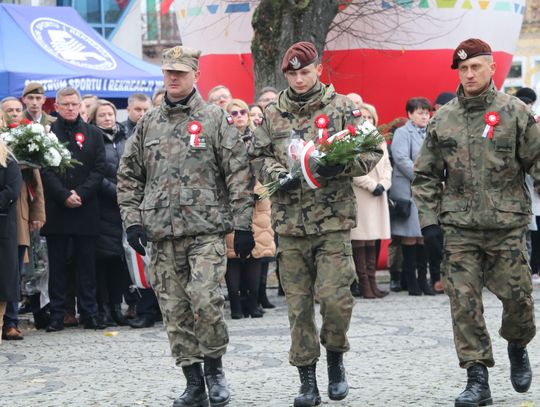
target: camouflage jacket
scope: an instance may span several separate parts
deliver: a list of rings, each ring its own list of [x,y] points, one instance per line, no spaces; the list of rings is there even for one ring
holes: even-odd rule
[[[345,97],[336,93],[332,85],[321,84],[321,90],[302,105],[290,99],[286,90],[279,93],[276,103],[269,104],[265,110],[265,117],[262,125],[256,129],[249,151],[258,178],[266,183],[277,179],[280,173],[289,172],[288,165],[287,149],[292,131],[307,141],[317,138],[317,129],[315,125],[315,119],[318,115],[325,114],[329,117],[328,134],[331,135],[345,128],[347,124],[355,125],[362,120],[354,104]],[[300,187],[287,191],[278,190],[271,198],[272,204],[272,219],[278,234],[294,236],[303,236],[350,229],[356,226],[356,203],[352,185],[352,177],[365,175],[373,169],[382,156],[382,149],[377,152],[360,153],[355,160],[347,165],[344,172],[333,178],[320,178],[321,189],[310,189],[303,179]]]
[[[540,130],[526,106],[516,98],[500,92],[492,85],[477,97],[465,97],[460,85],[458,96],[438,111],[429,124],[426,138],[415,163],[415,176],[412,189],[419,213],[422,227],[439,223],[465,228],[502,229],[524,226],[530,222],[531,204],[529,193],[525,181],[525,175],[528,171],[535,181],[536,190],[540,190]],[[492,140],[482,136],[486,127],[485,115],[489,112],[496,112],[500,117],[499,123],[494,126]]]
[[[251,179],[245,145],[223,110],[213,105],[206,104],[197,91],[186,105],[171,107],[163,101],[159,109],[153,109],[140,119],[133,134],[128,140],[119,167],[117,178],[118,201],[125,229],[133,225],[143,225],[150,241],[206,234],[225,233],[234,230],[251,230],[253,198],[249,185]],[[199,136],[199,147],[193,147],[187,125],[194,120],[203,126]]]

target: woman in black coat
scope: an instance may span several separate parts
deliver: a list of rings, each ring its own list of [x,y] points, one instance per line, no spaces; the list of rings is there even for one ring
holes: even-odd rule
[[[16,202],[20,193],[22,182],[22,176],[18,165],[14,158],[10,155],[5,144],[0,140],[0,257],[1,261],[0,266],[0,331],[3,324],[3,317],[7,302],[20,300],[20,294],[18,260],[17,221]]]
[[[105,147],[106,159],[106,169],[104,178],[98,190],[98,199],[100,210],[100,233],[96,247],[96,267],[98,311],[106,324],[110,326],[119,325],[128,325],[121,312],[122,295],[125,290],[129,280],[128,272],[126,267],[122,242],[122,223],[116,195],[116,175],[120,160],[123,153],[127,137],[125,127],[116,121],[116,108],[111,102],[104,100],[98,100],[90,114],[89,121],[101,130]]]

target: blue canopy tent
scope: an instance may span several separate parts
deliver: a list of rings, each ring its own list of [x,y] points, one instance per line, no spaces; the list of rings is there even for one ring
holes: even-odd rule
[[[151,94],[163,85],[160,67],[142,61],[111,44],[91,28],[72,7],[34,7],[0,4],[0,99],[7,96],[20,96],[26,83],[34,81],[42,83],[48,97],[54,97],[57,90],[66,86],[77,88],[82,94],[89,93],[107,99],[126,98],[131,94],[137,92]]]

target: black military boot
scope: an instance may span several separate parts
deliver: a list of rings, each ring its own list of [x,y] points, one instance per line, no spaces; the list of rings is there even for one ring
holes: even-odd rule
[[[316,380],[316,365],[314,364],[310,366],[304,366],[298,367],[301,385],[298,396],[294,399],[294,407],[310,407],[317,406],[321,403],[321,399]]]
[[[455,400],[455,407],[474,407],[492,405],[493,403],[488,381],[488,373],[487,368],[485,365],[477,363],[467,369],[467,373],[468,381],[465,389]]]
[[[515,343],[509,342],[507,347],[511,368],[511,382],[515,391],[520,393],[527,392],[530,387],[532,380],[532,372],[526,347],[521,347]]]
[[[327,360],[328,378],[329,382],[328,387],[328,395],[331,400],[342,400],[348,395],[349,387],[346,378],[345,369],[343,363],[343,353],[339,352],[335,352],[327,350]]]
[[[186,388],[181,396],[176,399],[173,404],[173,407],[208,407],[209,403],[204,381],[202,368],[200,363],[195,363],[194,365],[188,366],[182,368],[186,381]]]
[[[222,366],[222,361],[221,357],[215,359],[204,356],[204,373],[211,407],[221,407],[227,405],[230,400],[230,394],[228,386]]]

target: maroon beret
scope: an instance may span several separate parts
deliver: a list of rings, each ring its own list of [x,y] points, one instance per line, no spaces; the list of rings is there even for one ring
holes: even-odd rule
[[[490,46],[485,42],[479,39],[474,38],[470,38],[460,43],[454,51],[453,55],[453,59],[451,69],[457,69],[460,62],[475,57],[483,55],[492,55],[492,51]]]
[[[289,70],[296,70],[300,69],[317,61],[318,59],[318,53],[313,43],[307,42],[297,42],[288,49],[285,54],[281,65],[281,69],[284,73]]]

